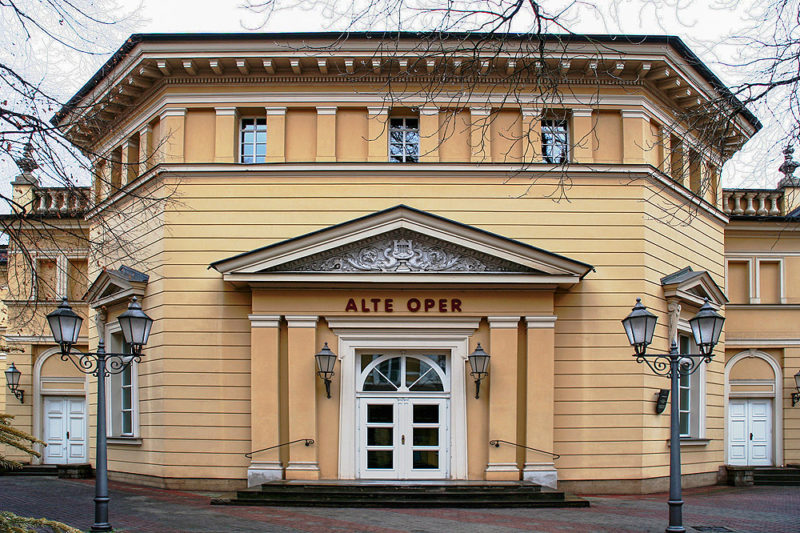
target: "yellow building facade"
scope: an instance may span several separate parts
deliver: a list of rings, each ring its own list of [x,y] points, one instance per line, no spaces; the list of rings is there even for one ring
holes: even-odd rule
[[[85,218],[89,229],[86,295],[86,345],[95,347],[100,334],[112,350],[124,350],[115,318],[135,295],[155,322],[141,362],[109,383],[109,471],[114,478],[167,487],[225,489],[284,479],[527,480],[577,491],[644,492],[666,488],[668,469],[668,417],[655,412],[656,395],[668,383],[635,362],[620,323],[638,296],[660,319],[653,348],[666,351],[672,339],[692,349],[687,321],[707,299],[723,312],[729,299],[728,327],[713,362],[682,388],[683,471],[686,485],[713,484],[728,458],[730,402],[760,390],[772,369],[771,410],[784,428],[773,433],[771,464],[797,461],[799,435],[792,435],[788,385],[796,366],[797,328],[790,319],[792,258],[781,259],[776,273],[768,235],[798,250],[777,228],[791,223],[784,200],[775,204],[781,219],[773,230],[739,238],[732,198],[718,183],[718,169],[761,125],[745,109],[735,118],[716,151],[681,113],[702,114],[726,89],[677,38],[650,37],[628,44],[609,36],[558,43],[540,57],[511,52],[512,38],[487,58],[422,52],[415,36],[401,36],[389,54],[367,33],[336,42],[325,35],[135,35],[55,118],[94,157],[96,173]],[[7,339],[25,345],[25,354],[11,354],[34,401],[5,403],[22,424],[49,443],[48,415],[57,434],[70,406],[54,407],[64,389],[47,392],[47,376],[69,379],[39,322],[31,321],[24,333]],[[760,310],[726,292],[726,278],[739,280],[739,263],[758,265],[764,294],[773,298],[775,276],[782,276],[786,301],[770,302],[775,334],[749,335],[744,328]],[[467,357],[480,345],[492,358],[478,395]],[[315,356],[326,345],[338,356],[329,391],[316,372]],[[86,436],[94,433],[94,384],[82,378]],[[542,90],[543,70],[555,72],[551,91]],[[94,439],[84,439],[89,460]]]

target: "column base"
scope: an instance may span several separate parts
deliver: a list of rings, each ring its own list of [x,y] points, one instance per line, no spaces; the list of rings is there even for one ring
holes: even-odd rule
[[[520,478],[520,472],[516,463],[490,463],[487,467],[485,472],[486,474],[486,480],[493,481],[518,481]]]
[[[247,478],[247,484],[248,488],[258,486],[264,483],[283,479],[283,468],[280,462],[276,461],[255,461],[248,467]]]
[[[556,489],[557,487],[558,478],[557,471],[553,463],[525,463],[523,471],[523,480],[532,482],[548,488]]]
[[[317,462],[303,462],[297,461],[293,462],[291,460],[285,470],[286,480],[316,480],[320,479],[320,470]]]

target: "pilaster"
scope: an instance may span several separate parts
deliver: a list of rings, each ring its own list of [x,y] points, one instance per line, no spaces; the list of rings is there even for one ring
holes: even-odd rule
[[[236,163],[237,131],[237,111],[235,107],[215,107],[215,132],[214,161],[217,163]]]
[[[250,370],[251,388],[251,427],[251,447],[253,451],[279,445],[280,410],[279,379],[280,316],[264,315],[250,315],[251,333],[251,366]],[[270,481],[283,479],[283,468],[278,447],[271,450],[253,453],[248,470],[248,488]]]
[[[184,148],[185,122],[186,108],[167,108],[160,114],[161,128],[161,149],[162,157],[159,159],[165,163],[180,163],[184,162]]]
[[[522,119],[523,137],[522,156],[523,163],[527,163],[542,162],[541,116],[541,110],[536,108],[528,107],[521,108]]]
[[[288,369],[288,407],[289,441],[304,439],[313,439],[317,441],[316,393],[315,354],[318,350],[316,346],[316,330],[317,316],[286,316],[287,325]],[[312,480],[319,479],[320,473],[318,462],[318,443],[311,446],[293,445],[289,447],[289,460],[286,469],[286,479]]]
[[[517,443],[517,417],[518,413],[517,396],[517,371],[518,325],[520,317],[488,317],[490,329],[490,349],[491,361],[489,371],[489,440],[497,439]],[[502,444],[498,447],[490,446],[486,476],[486,480],[520,480],[520,471],[517,459],[517,447]]]
[[[266,107],[267,123],[267,134],[266,163],[281,163],[285,162],[285,142],[286,120],[286,107]]]
[[[420,108],[420,162],[439,162],[439,111],[437,107],[429,106]]]
[[[316,145],[317,149],[316,158],[317,162],[336,162],[336,117],[337,107],[317,107],[317,140]]]
[[[526,446],[547,452],[554,451],[554,336],[555,316],[527,316],[527,355]],[[525,453],[525,462],[523,472],[523,479],[548,487],[557,488],[557,472],[551,455],[527,449]]]
[[[593,163],[593,151],[592,140],[594,134],[592,120],[592,109],[572,109],[572,144],[573,142],[572,161],[579,163]]]
[[[471,123],[471,135],[470,139],[471,153],[471,161],[479,163],[482,162],[490,163],[492,161],[491,154],[491,134],[490,121],[491,107],[470,107]]]
[[[389,126],[388,121],[388,109],[383,107],[368,107],[368,162],[388,162],[388,132]]]
[[[152,128],[150,124],[145,124],[139,131],[139,152],[138,156],[139,164],[139,173],[141,174],[152,168],[153,164],[152,158],[153,148]]]
[[[623,135],[623,164],[646,164],[645,151],[647,148],[645,143],[646,135],[646,129],[649,129],[649,118],[643,110],[621,110]]]
[[[125,187],[128,183],[133,181],[138,177],[139,171],[139,147],[137,143],[134,143],[132,139],[128,139],[121,145],[121,187]]]

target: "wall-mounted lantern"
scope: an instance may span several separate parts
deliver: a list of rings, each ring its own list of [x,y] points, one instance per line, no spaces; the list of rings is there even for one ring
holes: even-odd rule
[[[655,410],[655,414],[662,414],[666,407],[670,392],[670,389],[661,389],[657,394]]]
[[[800,370],[794,376],[795,383],[797,392],[793,392],[791,396],[792,398],[792,408],[798,403],[800,403]]]
[[[331,379],[334,375],[334,369],[337,356],[331,351],[326,342],[321,350],[315,356],[318,370],[317,374],[325,383],[327,398],[331,398],[330,386],[331,384]]]
[[[18,388],[21,373],[15,366],[13,362],[5,372],[6,379],[8,388],[17,399],[22,403],[24,403],[24,390]]]
[[[468,357],[471,370],[470,375],[475,378],[476,388],[475,398],[478,400],[481,381],[488,375],[488,368],[490,360],[490,355],[484,351],[479,342],[476,348]]]

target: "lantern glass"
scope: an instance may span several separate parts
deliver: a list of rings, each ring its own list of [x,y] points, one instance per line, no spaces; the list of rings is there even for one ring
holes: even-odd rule
[[[800,392],[800,371],[798,371],[794,376],[794,378],[797,390]]]
[[[46,316],[53,336],[56,343],[71,345],[77,343],[83,319],[72,310],[68,303],[66,298],[64,298],[58,308]]]
[[[689,321],[691,326],[695,342],[698,346],[704,355],[710,355],[714,347],[718,342],[721,334],[725,319],[714,311],[707,299],[704,304],[695,316]]]
[[[486,375],[487,373],[490,360],[490,355],[484,351],[479,342],[476,348],[468,357],[472,373],[479,376]]]
[[[644,350],[652,341],[657,320],[657,316],[649,312],[646,307],[641,304],[641,299],[637,298],[636,303],[631,312],[622,322],[624,328],[630,344],[636,348],[637,352]]]
[[[333,376],[335,364],[337,357],[330,349],[326,342],[323,348],[315,356],[319,374],[324,377]]]
[[[21,373],[15,366],[13,362],[5,372],[6,379],[8,387],[12,392],[17,390],[21,374]]]
[[[135,352],[147,343],[152,325],[153,321],[149,316],[142,311],[141,306],[138,302],[135,296],[130,303],[127,310],[119,316],[118,321],[126,343],[130,344]]]

